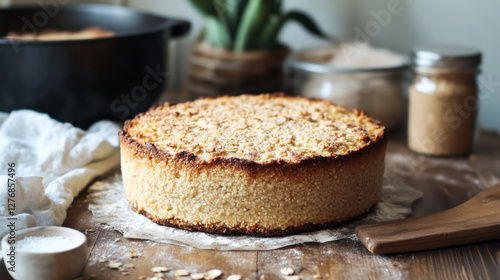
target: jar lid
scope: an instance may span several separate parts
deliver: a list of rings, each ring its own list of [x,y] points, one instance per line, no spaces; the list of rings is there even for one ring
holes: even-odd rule
[[[412,61],[415,66],[433,67],[454,68],[476,68],[481,62],[481,54],[480,50],[474,48],[459,46],[450,46],[442,45],[440,46],[423,46],[414,48],[412,52]]]

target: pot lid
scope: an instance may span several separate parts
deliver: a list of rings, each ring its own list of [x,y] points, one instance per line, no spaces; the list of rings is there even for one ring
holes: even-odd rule
[[[414,48],[412,52],[412,61],[415,66],[433,67],[454,68],[474,68],[480,65],[482,56],[480,50],[474,48],[462,46],[433,45],[435,46],[422,46]]]

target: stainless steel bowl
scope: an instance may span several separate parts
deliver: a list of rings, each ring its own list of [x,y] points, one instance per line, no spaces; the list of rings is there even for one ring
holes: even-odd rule
[[[390,67],[370,68],[358,68],[338,67],[325,63],[331,60],[334,54],[333,48],[328,49],[318,49],[306,50],[294,53],[287,60],[285,64],[286,72],[286,88],[291,94],[296,95],[325,99],[348,108],[362,110],[372,117],[379,120],[389,129],[396,128],[402,113],[407,70],[408,66],[406,62],[402,64]]]

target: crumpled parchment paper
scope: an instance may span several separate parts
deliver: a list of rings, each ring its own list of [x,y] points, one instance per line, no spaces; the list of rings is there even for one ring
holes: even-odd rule
[[[103,181],[99,181],[90,186],[88,192],[89,207],[93,214],[93,221],[102,225],[105,229],[116,230],[123,233],[124,237],[150,240],[177,245],[185,245],[200,249],[225,250],[271,250],[301,243],[312,242],[321,243],[350,238],[355,240],[354,228],[361,224],[397,220],[403,218],[411,213],[411,206],[413,202],[423,196],[421,192],[409,186],[398,186],[384,185],[382,198],[379,204],[364,218],[337,228],[316,231],[279,237],[261,237],[241,235],[225,235],[200,232],[194,232],[158,225],[147,218],[132,211],[125,196],[121,174],[116,174]]]

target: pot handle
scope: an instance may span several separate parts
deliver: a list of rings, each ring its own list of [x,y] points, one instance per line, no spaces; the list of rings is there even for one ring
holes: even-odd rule
[[[170,19],[168,23],[168,26],[171,30],[171,34],[170,34],[172,38],[179,37],[185,35],[190,31],[191,27],[191,23],[185,20],[175,19]]]

